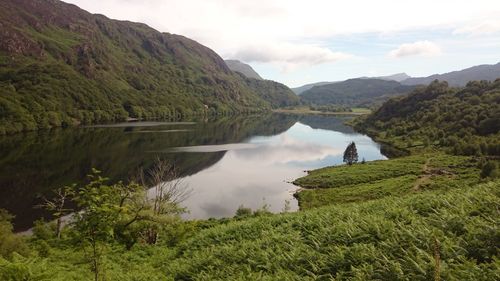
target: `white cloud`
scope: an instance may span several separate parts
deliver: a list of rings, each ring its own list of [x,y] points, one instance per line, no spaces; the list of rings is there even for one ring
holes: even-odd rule
[[[277,69],[292,69],[327,63],[337,63],[351,54],[361,56],[364,50],[376,50],[371,41],[364,44],[348,46],[340,44],[343,48],[333,48],[324,46],[340,46],[335,44],[338,35],[347,35],[355,38],[359,33],[394,34],[411,30],[431,30],[440,29],[455,30],[459,33],[473,32],[493,30],[496,25],[488,22],[497,22],[500,17],[500,1],[496,0],[423,0],[417,1],[383,0],[374,1],[360,0],[341,1],[321,0],[186,0],[65,0],[91,12],[104,14],[110,18],[143,22],[161,31],[179,34],[189,37],[213,49],[224,58],[238,58],[247,62],[253,61],[266,63]],[[474,27],[468,25],[481,22],[487,23]],[[408,42],[420,40],[420,38],[408,38]]]
[[[275,44],[249,45],[243,46],[230,55],[232,57],[247,62],[272,63],[279,64],[283,66],[287,69],[293,68],[297,66],[308,66],[332,62],[353,57],[352,55],[340,52],[334,52],[327,48],[311,45],[283,43],[277,43]]]
[[[483,35],[487,35],[491,34],[498,33],[500,32],[500,20],[496,19],[494,20],[488,20],[473,24],[469,24],[460,28],[455,29],[453,33],[456,34]]]
[[[400,45],[397,49],[392,50],[389,54],[389,56],[395,58],[399,58],[411,56],[433,56],[441,54],[441,48],[436,44],[432,42],[428,41],[418,41],[413,43],[408,43]]]

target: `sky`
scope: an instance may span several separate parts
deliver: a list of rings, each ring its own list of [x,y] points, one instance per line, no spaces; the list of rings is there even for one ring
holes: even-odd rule
[[[93,13],[103,14],[114,19],[143,22],[160,31],[183,35],[211,48],[225,59],[237,59],[251,65],[263,78],[277,81],[293,87],[320,81],[337,81],[364,76],[381,76],[404,72],[415,77],[458,70],[480,64],[494,64],[500,62],[500,0],[418,0],[351,0],[347,1],[325,0],[117,0],[65,0]]]

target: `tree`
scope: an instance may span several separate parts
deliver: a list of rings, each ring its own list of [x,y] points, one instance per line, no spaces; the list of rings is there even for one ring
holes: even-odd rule
[[[344,153],[343,160],[343,162],[348,163],[346,164],[351,165],[354,163],[358,162],[358,155],[356,146],[354,142],[351,142],[347,147]]]
[[[47,210],[52,212],[52,214],[56,219],[56,236],[58,239],[61,238],[61,232],[63,224],[63,218],[68,215],[74,212],[74,210],[70,208],[66,208],[66,205],[73,194],[74,196],[75,185],[67,187],[59,188],[54,191],[55,197],[51,200],[44,198],[45,202],[40,206]]]
[[[174,166],[157,157],[154,167],[146,171],[141,171],[140,175],[140,179],[143,186],[149,188],[148,197],[148,206],[149,214],[145,220],[147,224],[144,231],[144,240],[149,244],[157,244],[159,232],[163,224],[167,224],[181,214],[186,212],[185,208],[180,207],[180,204],[190,196],[192,190],[187,185],[183,183]]]
[[[114,187],[106,184],[108,179],[100,176],[100,172],[94,169],[92,174],[89,175],[90,183],[83,187],[75,191],[75,195],[72,199],[76,204],[80,211],[75,213],[74,212],[72,225],[75,231],[75,238],[86,248],[90,248],[89,259],[94,276],[94,280],[98,281],[101,273],[101,265],[106,243],[112,241],[114,237],[114,230],[116,222],[119,221],[121,208],[116,204],[118,196]]]

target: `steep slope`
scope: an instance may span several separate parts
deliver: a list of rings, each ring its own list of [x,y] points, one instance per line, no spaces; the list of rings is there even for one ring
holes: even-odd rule
[[[262,79],[257,72],[252,69],[250,65],[245,64],[237,60],[225,60],[226,63],[230,69],[240,75],[247,85],[259,96],[271,104],[271,107],[276,108],[286,106],[296,105],[300,103],[300,99],[294,94],[292,90],[285,85],[274,81]]]
[[[500,155],[500,78],[494,82],[478,81],[469,82],[465,88],[459,89],[449,87],[447,83],[435,81],[425,88],[419,88],[405,97],[392,99],[388,101],[372,114],[357,124],[357,129],[366,132],[379,140],[390,143],[397,148],[407,149],[418,146],[424,146],[435,145],[449,148],[454,154],[477,155]]]
[[[493,81],[498,78],[500,78],[500,63],[493,65],[482,65],[476,66],[458,71],[451,72],[442,74],[435,74],[428,77],[412,78],[407,79],[400,82],[405,85],[426,85],[430,83],[435,80],[446,81],[448,82],[450,86],[457,86],[462,87],[466,85],[469,81],[478,80],[484,80]]]
[[[301,94],[301,98],[304,102],[318,105],[331,104],[347,106],[369,106],[381,101],[388,99],[389,97],[408,92],[413,89],[413,86],[404,86],[395,81],[388,81],[379,79],[363,78],[358,78],[356,79],[351,79],[341,82],[319,86],[315,86]]]
[[[138,118],[176,118],[183,115],[268,110],[270,105],[248,86],[242,78],[231,71],[220,57],[210,49],[182,36],[159,32],[143,24],[124,21],[111,20],[101,15],[93,15],[73,5],[53,0],[5,0],[0,3],[0,134],[45,128],[121,120],[131,117]]]
[[[224,60],[227,65],[232,71],[241,73],[245,76],[249,78],[260,79],[258,80],[263,80],[261,76],[249,65],[241,62],[242,61],[236,60]]]
[[[244,77],[242,73],[241,75],[247,85],[263,99],[269,102],[272,108],[276,108],[296,105],[300,104],[300,98],[289,88],[285,85],[274,81],[268,80],[262,80],[251,78]]]

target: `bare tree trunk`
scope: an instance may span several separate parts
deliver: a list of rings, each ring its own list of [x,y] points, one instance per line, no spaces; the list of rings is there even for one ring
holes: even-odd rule
[[[62,218],[60,217],[58,217],[56,223],[56,236],[59,240],[61,236],[62,221]]]
[[[177,213],[180,208],[178,208],[179,204],[189,196],[191,191],[187,186],[183,184],[175,170],[174,166],[158,158],[153,168],[147,171],[147,179],[143,170],[140,176],[143,186],[149,187],[153,188],[154,192],[151,199],[152,211],[153,218],[158,218],[167,215],[173,215]],[[147,243],[152,244],[156,244],[159,236],[158,230],[151,226],[145,233]]]

